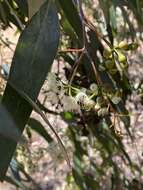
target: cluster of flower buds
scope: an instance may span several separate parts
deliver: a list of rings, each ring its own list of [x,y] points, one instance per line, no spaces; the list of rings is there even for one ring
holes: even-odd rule
[[[126,51],[133,50],[137,49],[138,48],[138,44],[136,43],[128,43],[124,41],[121,41],[120,43],[113,48],[112,49],[110,48],[104,50],[103,55],[105,59],[104,63],[104,67],[103,65],[102,69],[106,70],[112,75],[117,74],[115,73],[119,70],[124,70],[128,68],[128,65],[127,58],[124,52]]]
[[[108,101],[107,102],[107,97],[114,103],[112,104],[117,104],[119,103],[121,99],[118,93],[106,93],[102,92],[101,87],[100,89],[96,83],[92,83],[89,88],[89,89],[82,88],[78,88],[72,87],[67,84],[63,82],[53,73],[49,73],[48,78],[48,87],[47,100],[51,102],[53,104],[59,104],[59,102],[62,106],[64,111],[77,111],[81,109],[86,111],[90,111],[92,110],[96,112],[98,116],[104,116],[108,114],[109,110]],[[72,88],[72,92],[70,93],[69,94],[69,89],[71,90]]]

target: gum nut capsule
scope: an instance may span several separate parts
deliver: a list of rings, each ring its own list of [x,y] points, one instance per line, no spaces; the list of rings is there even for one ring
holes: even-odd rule
[[[128,50],[128,46],[127,42],[123,41],[122,41],[118,44],[118,48],[125,50]]]
[[[119,62],[123,62],[127,61],[126,56],[122,53],[118,52],[118,58]]]
[[[105,58],[109,58],[110,57],[112,53],[110,49],[104,49],[103,54],[103,55]]]
[[[107,60],[106,62],[105,60],[105,65],[107,69],[112,69],[115,65],[114,60]]]
[[[124,69],[128,68],[128,64],[126,60],[125,62],[120,62],[120,65],[122,69]]]

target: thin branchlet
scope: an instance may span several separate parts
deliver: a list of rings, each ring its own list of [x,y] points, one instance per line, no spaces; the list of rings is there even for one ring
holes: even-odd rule
[[[13,89],[17,91],[17,93],[23,97],[32,107],[42,118],[45,122],[50,128],[56,137],[58,141],[60,146],[62,149],[65,156],[65,158],[67,162],[67,163],[71,169],[71,167],[70,160],[68,154],[64,145],[60,137],[57,133],[56,131],[51,124],[45,115],[41,110],[37,104],[23,91],[17,88],[12,82],[8,81],[8,83]]]

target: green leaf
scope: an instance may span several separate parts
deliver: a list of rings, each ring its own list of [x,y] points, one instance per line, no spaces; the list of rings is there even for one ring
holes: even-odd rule
[[[43,5],[37,13],[31,20],[21,35],[14,55],[10,72],[9,80],[12,85],[13,83],[15,87],[25,93],[34,101],[36,100],[40,90],[44,82],[46,76],[53,62],[57,50],[59,39],[59,28],[58,17],[56,9],[52,0],[49,0]],[[13,119],[20,131],[22,133],[32,111],[32,106],[23,98],[22,98],[20,94],[8,84],[7,84],[2,101],[2,103],[10,113]],[[5,175],[11,159],[16,147],[17,143],[5,138],[0,135],[0,150],[1,154],[0,161],[0,180],[4,180]]]
[[[111,5],[109,9],[110,21],[111,26],[114,31],[116,32],[117,30],[116,15],[116,9],[115,11],[116,7],[113,5]]]
[[[19,140],[20,140],[20,131],[16,126],[10,115],[6,109],[1,104],[0,107],[0,135],[1,135],[16,142]],[[10,129],[12,128],[13,130]]]
[[[80,40],[81,39],[83,38],[82,33],[83,35],[82,28],[82,24],[77,10],[75,5],[72,0],[59,0],[59,2],[61,6],[61,7],[63,10],[66,17],[76,33]]]
[[[52,137],[50,136],[46,130],[42,125],[40,122],[33,118],[30,118],[28,121],[28,126],[33,130],[36,132],[42,137],[49,143],[53,141]]]

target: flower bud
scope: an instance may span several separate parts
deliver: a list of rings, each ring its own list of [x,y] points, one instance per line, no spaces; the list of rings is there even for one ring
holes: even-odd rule
[[[128,50],[128,46],[127,42],[123,41],[122,41],[118,44],[118,48],[124,50]]]
[[[120,65],[122,69],[124,69],[128,68],[128,64],[126,60],[125,62],[120,62]]]
[[[93,82],[90,86],[90,90],[91,90],[93,94],[94,92],[94,95],[98,95],[98,85],[94,83]]]
[[[126,56],[122,53],[121,52],[117,52],[118,56],[119,63],[120,62],[126,62],[127,60]]]
[[[105,58],[109,58],[112,54],[112,51],[109,49],[104,49],[103,54],[103,55]]]
[[[101,107],[97,102],[94,107],[95,111],[98,111]]]

